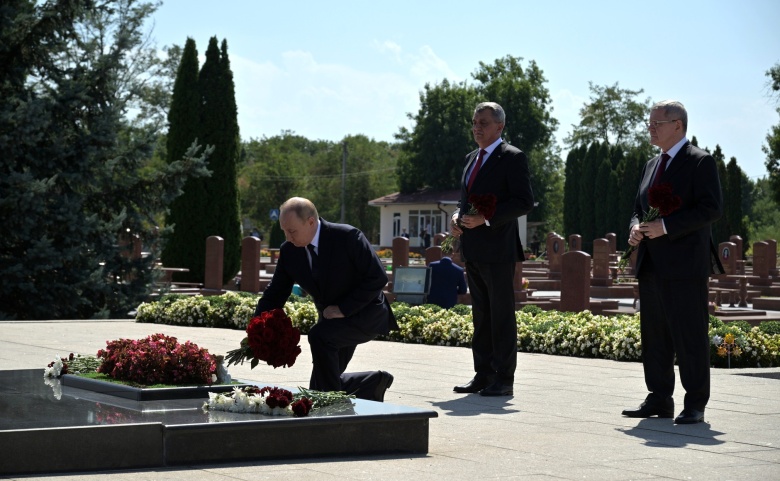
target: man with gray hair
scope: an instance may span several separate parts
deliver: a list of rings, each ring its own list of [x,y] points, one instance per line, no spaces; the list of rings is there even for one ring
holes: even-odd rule
[[[662,151],[644,166],[631,220],[629,245],[637,246],[636,276],[639,284],[642,357],[646,384],[649,394],[639,408],[623,410],[622,414],[628,417],[643,418],[654,416],[669,418],[674,417],[674,402],[672,397],[675,385],[674,363],[677,358],[682,386],[685,390],[684,409],[673,421],[678,424],[692,424],[704,421],[704,411],[710,395],[710,364],[708,294],[709,275],[723,273],[711,234],[711,225],[721,217],[723,208],[721,188],[715,160],[709,153],[692,145],[686,137],[688,121],[687,111],[680,102],[668,100],[652,105],[648,126],[651,143]],[[663,210],[660,217],[647,223],[641,221],[652,206]]]
[[[522,151],[502,140],[501,135],[506,122],[504,109],[494,101],[477,104],[472,119],[472,134],[479,148],[466,156],[461,185],[461,196],[458,207],[451,219],[451,233],[460,239],[460,251],[465,262],[468,284],[472,299],[472,314],[474,329],[472,348],[475,376],[466,384],[455,386],[454,391],[458,393],[478,393],[483,396],[512,396],[517,359],[517,328],[515,316],[514,278],[516,263],[524,258],[523,249],[519,234],[518,219],[532,210],[534,203],[527,157]],[[491,199],[496,200],[486,211],[473,213],[474,199]]]
[[[359,398],[383,402],[385,393],[393,381],[393,376],[383,370],[354,373],[344,373],[358,344],[367,342],[398,327],[388,301],[382,293],[388,280],[384,267],[371,245],[360,230],[349,225],[331,223],[320,218],[313,203],[306,198],[294,197],[281,204],[279,221],[287,239],[280,247],[279,259],[272,280],[258,302],[255,315],[277,308],[283,308],[296,283],[312,296],[319,315],[317,323],[311,328],[308,337],[312,355],[313,368],[309,388],[321,391],[344,391]]]

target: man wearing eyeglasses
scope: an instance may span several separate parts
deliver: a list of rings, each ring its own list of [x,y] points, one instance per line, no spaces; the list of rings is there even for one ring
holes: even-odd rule
[[[677,358],[682,386],[686,391],[683,411],[673,420],[677,424],[692,424],[704,421],[704,411],[710,395],[708,285],[710,274],[723,273],[711,235],[711,224],[722,216],[722,193],[715,160],[709,153],[692,145],[686,137],[688,119],[686,109],[680,102],[668,100],[653,104],[648,125],[651,143],[661,149],[661,153],[644,166],[630,226],[630,245],[637,246],[636,276],[639,282],[641,335],[645,381],[649,394],[639,408],[623,410],[622,415],[637,418],[658,417],[671,419],[674,415],[674,402],[672,397],[675,385],[674,363]],[[679,196],[680,206],[664,216],[643,224],[641,220],[649,209],[648,192],[658,187],[671,187],[672,196]]]

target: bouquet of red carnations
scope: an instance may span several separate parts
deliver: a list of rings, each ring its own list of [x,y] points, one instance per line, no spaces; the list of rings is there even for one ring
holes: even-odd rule
[[[251,319],[246,329],[247,335],[241,342],[241,347],[227,352],[225,359],[228,365],[242,363],[247,360],[251,360],[251,368],[255,367],[261,360],[274,367],[291,367],[301,352],[300,343],[300,330],[292,326],[292,322],[283,309],[273,309]]]
[[[487,194],[471,194],[468,199],[469,207],[465,214],[468,215],[474,215],[481,214],[486,220],[490,220],[494,215],[496,210],[497,198],[494,194],[489,193]],[[456,239],[453,235],[448,235],[441,244],[442,251],[446,253],[452,252],[454,249],[454,243]]]
[[[671,184],[667,183],[663,183],[649,188],[648,193],[648,202],[651,208],[642,218],[641,223],[648,223],[660,217],[664,217],[669,215],[678,209],[682,203],[681,197],[673,194],[673,190]],[[629,245],[621,257],[618,263],[618,267],[621,271],[627,266],[631,255],[636,248],[636,246]]]

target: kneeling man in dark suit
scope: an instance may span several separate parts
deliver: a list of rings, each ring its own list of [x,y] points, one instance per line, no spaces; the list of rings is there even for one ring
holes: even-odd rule
[[[393,376],[383,371],[344,373],[358,344],[367,342],[398,327],[388,301],[382,293],[388,279],[381,262],[368,241],[359,229],[345,224],[334,224],[320,218],[312,201],[296,196],[284,202],[280,209],[280,224],[287,238],[280,248],[279,259],[272,280],[258,302],[255,315],[284,306],[295,284],[299,284],[313,299],[319,315],[317,324],[312,327],[308,335],[313,361],[313,367],[309,389],[323,391],[344,391],[363,399],[383,401],[385,392],[393,381]]]

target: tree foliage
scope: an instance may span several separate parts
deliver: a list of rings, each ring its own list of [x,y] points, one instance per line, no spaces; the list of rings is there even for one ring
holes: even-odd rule
[[[246,158],[239,175],[239,183],[242,211],[252,224],[265,229],[274,228],[269,216],[270,209],[276,209],[288,198],[294,196],[307,197],[315,203],[321,216],[330,221],[341,222],[342,200],[342,179],[344,182],[344,221],[359,228],[371,239],[378,239],[380,213],[376,208],[368,205],[368,201],[394,191],[398,188],[395,174],[398,151],[397,145],[372,140],[362,135],[348,136],[338,143],[318,140],[313,141],[285,130],[278,136],[251,140],[245,144]],[[346,170],[342,171],[346,157]],[[269,239],[273,248],[274,240]]]
[[[475,147],[470,132],[474,107],[478,102],[478,94],[475,88],[465,83],[452,84],[446,79],[436,85],[426,84],[420,95],[420,107],[416,115],[407,114],[414,123],[413,131],[402,127],[396,137],[401,142],[401,154],[398,161],[398,178],[401,192],[412,192],[419,188],[426,186],[439,190],[458,189],[463,170],[465,155]]]
[[[220,49],[216,36],[209,41],[204,64],[199,73],[195,43],[191,38],[187,40],[177,75],[169,118],[170,128],[168,143],[169,159],[174,159],[180,149],[189,142],[197,141],[209,146],[208,167],[211,174],[210,179],[195,179],[184,186],[185,194],[172,208],[167,220],[173,231],[162,259],[166,266],[188,268],[190,272],[179,275],[180,279],[202,283],[205,276],[205,243],[208,236],[219,236],[224,240],[223,263],[223,282],[227,282],[239,271],[241,259],[240,251],[242,230],[240,221],[237,179],[237,166],[241,152],[233,78],[225,39]]]
[[[650,97],[641,102],[634,99],[645,90],[621,89],[617,82],[612,86],[598,86],[589,81],[589,88],[592,94],[589,102],[584,105],[580,111],[581,120],[579,125],[574,127],[571,134],[563,141],[569,146],[588,145],[594,142],[598,142],[613,145],[623,145],[630,146],[637,145],[647,142],[647,133],[643,122],[648,118],[651,105]]]
[[[472,75],[475,83],[452,83],[446,80],[434,85],[426,84],[420,95],[420,107],[417,113],[408,117],[415,122],[412,129],[401,128],[396,137],[401,143],[397,169],[401,192],[411,192],[424,187],[440,190],[459,189],[466,154],[476,148],[470,128],[475,105],[483,101],[495,101],[504,108],[507,118],[502,138],[525,152],[529,159],[532,186],[537,206],[528,216],[529,221],[543,221],[553,225],[561,223],[563,177],[562,172],[563,162],[552,138],[558,123],[552,116],[551,100],[542,71],[533,60],[524,68],[520,57],[507,56],[496,60],[491,64],[480,62],[479,67]]]
[[[204,237],[201,220],[205,214],[205,185],[208,179],[202,178],[192,178],[185,184],[182,195],[173,201],[166,219],[166,225],[172,229],[161,255],[163,265],[171,267],[185,267],[191,269],[190,276],[184,278],[203,280],[202,267],[196,268],[192,259],[201,260],[198,264],[202,264],[204,248],[192,240]],[[200,113],[201,101],[198,83],[199,68],[198,55],[195,40],[188,38],[183,49],[173,89],[172,98],[168,113],[169,128],[167,135],[166,151],[168,163],[176,162],[190,146],[197,143],[200,130]]]
[[[146,174],[142,168],[156,142],[157,122],[125,117],[132,108],[149,104],[144,87],[158,70],[160,60],[150,51],[141,27],[157,5],[131,0],[97,2],[66,0],[41,3],[25,0],[11,0],[3,5],[3,27],[0,31],[0,144],[0,212],[5,230],[0,242],[0,318],[49,319],[123,317],[149,295],[159,244],[153,217],[176,197],[188,176],[204,174],[203,160],[194,158],[195,148],[161,171]],[[134,260],[125,241],[134,235],[143,238],[151,255]]]
[[[780,122],[772,127],[766,137],[766,144],[761,148],[767,157],[765,163],[769,176],[769,181],[771,189],[774,193],[774,198],[776,202],[780,203]],[[770,94],[776,101],[780,102],[780,63],[773,65],[773,67],[765,73],[770,79]],[[780,116],[780,106],[776,111]]]

